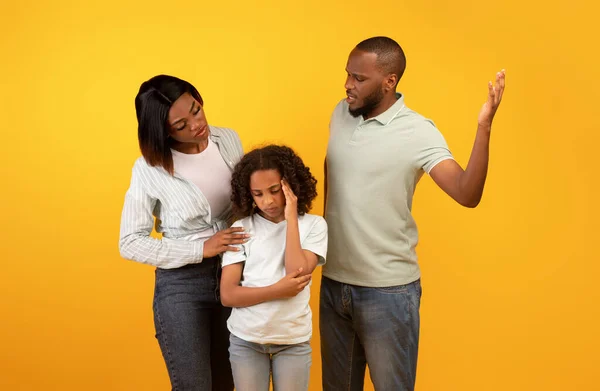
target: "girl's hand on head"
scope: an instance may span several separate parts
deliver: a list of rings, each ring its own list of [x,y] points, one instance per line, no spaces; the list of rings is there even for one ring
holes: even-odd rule
[[[286,203],[284,211],[284,215],[286,220],[297,219],[298,216],[297,197],[293,192],[284,178],[281,182],[282,184],[282,188],[285,197]]]
[[[226,251],[239,251],[238,247],[233,247],[233,245],[237,245],[245,243],[249,240],[250,235],[244,233],[244,227],[233,227],[218,232],[210,238],[204,242],[203,258],[208,258],[213,257]]]

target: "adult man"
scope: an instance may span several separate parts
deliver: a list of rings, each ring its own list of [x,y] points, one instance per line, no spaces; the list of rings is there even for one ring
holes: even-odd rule
[[[367,362],[376,391],[414,390],[419,335],[420,273],[415,250],[418,238],[416,226],[411,213],[412,199],[416,185],[423,173],[427,172],[439,187],[462,205],[475,208],[481,199],[487,172],[491,124],[504,90],[504,71],[498,72],[494,86],[490,81],[488,98],[479,115],[476,139],[467,168],[463,170],[454,160],[443,137],[432,122],[406,107],[403,96],[395,91],[407,63],[403,51],[393,39],[375,36],[360,43],[351,51],[346,67],[347,77],[345,85],[347,98],[338,104],[332,116],[326,162],[326,218],[329,228],[328,263],[324,266],[321,290],[320,319],[324,390],[362,390]]]

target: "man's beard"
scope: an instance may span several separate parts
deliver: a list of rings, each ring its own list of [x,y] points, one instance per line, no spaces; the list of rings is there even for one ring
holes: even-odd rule
[[[382,100],[384,96],[383,88],[379,88],[374,91],[368,96],[364,100],[364,104],[360,107],[353,110],[349,108],[349,113],[354,117],[363,116],[367,114],[377,107],[377,106]]]

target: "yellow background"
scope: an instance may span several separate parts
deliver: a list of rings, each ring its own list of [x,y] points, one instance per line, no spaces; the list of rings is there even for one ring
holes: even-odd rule
[[[169,380],[154,335],[152,313],[153,268],[120,259],[117,246],[120,214],[134,159],[138,156],[133,99],[141,82],[158,73],[174,74],[195,84],[204,96],[209,123],[236,128],[246,149],[267,141],[288,143],[298,151],[317,176],[322,194],[322,168],[330,111],[344,95],[345,63],[350,49],[362,39],[375,35],[388,35],[402,43],[409,65],[400,86],[410,107],[435,120],[460,164],[467,164],[475,132],[477,114],[486,96],[486,83],[500,68],[507,68],[507,89],[493,129],[490,170],[482,204],[475,210],[462,209],[425,177],[416,193],[414,211],[422,234],[418,250],[423,273],[422,328],[417,390],[599,390],[597,374],[600,323],[599,298],[598,130],[598,5],[584,6],[584,1],[503,2],[327,1],[277,2],[107,0],[99,2],[53,1],[20,2],[4,0],[0,7],[0,85],[1,171],[0,390],[166,390]],[[320,390],[319,337],[315,329],[311,390]],[[317,316],[318,283],[314,283],[312,305]],[[320,197],[313,212],[322,213]]]

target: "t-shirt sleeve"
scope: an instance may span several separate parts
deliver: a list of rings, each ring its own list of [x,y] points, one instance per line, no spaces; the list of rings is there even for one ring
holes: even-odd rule
[[[318,220],[313,224],[311,229],[307,236],[303,241],[301,245],[302,249],[310,251],[317,255],[318,259],[317,267],[325,264],[326,260],[327,247],[328,243],[327,224],[324,218],[320,216],[316,216]]]
[[[223,254],[222,263],[222,267],[237,263],[244,262],[246,261],[246,248],[245,244],[241,244],[237,245],[230,245],[239,249],[239,251],[227,251]],[[238,219],[231,227],[243,227],[242,221]]]
[[[429,174],[432,169],[443,160],[454,159],[443,136],[441,133],[432,122],[428,120],[424,120],[415,133],[416,160],[419,167]]]

